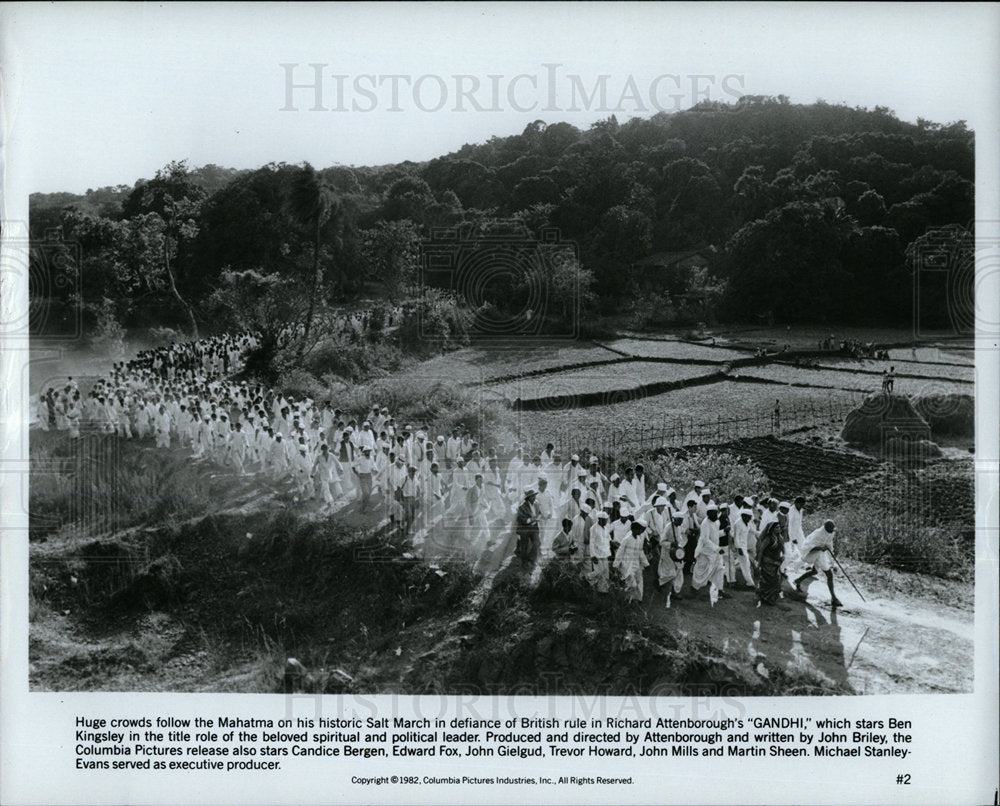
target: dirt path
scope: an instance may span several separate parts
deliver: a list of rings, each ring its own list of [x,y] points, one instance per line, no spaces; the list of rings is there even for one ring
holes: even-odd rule
[[[693,593],[687,584],[684,589],[685,598],[665,610],[664,596],[648,584],[643,606],[650,617],[680,633],[707,641],[740,658],[763,664],[764,671],[777,669],[814,672],[819,679],[849,687],[856,694],[936,692],[970,692],[973,687],[974,624],[971,606],[973,586],[967,586],[967,607],[944,605],[920,594],[882,593],[860,586],[867,602],[862,601],[838,571],[835,578],[837,594],[845,607],[831,610],[825,581],[811,583],[806,602],[787,596],[774,606],[757,608],[753,591],[733,590],[712,609],[706,589]],[[873,567],[853,562],[846,567],[856,583],[867,572],[879,573]],[[922,587],[934,587],[936,581],[921,576]]]

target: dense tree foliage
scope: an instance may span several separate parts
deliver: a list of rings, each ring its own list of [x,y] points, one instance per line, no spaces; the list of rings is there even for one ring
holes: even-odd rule
[[[567,288],[585,288],[591,313],[626,309],[650,288],[637,282],[635,264],[648,256],[713,246],[711,264],[698,280],[718,291],[706,315],[738,320],[906,323],[912,315],[914,276],[925,267],[913,245],[930,232],[950,226],[971,233],[974,208],[974,136],[963,123],[903,122],[886,108],[859,109],[827,104],[795,105],[780,97],[746,97],[732,105],[706,102],[690,110],[619,123],[613,116],[584,131],[566,123],[533,122],[519,135],[488,140],[426,162],[371,167],[267,165],[254,171],[233,171],[212,165],[194,170],[176,162],[131,188],[103,188],[82,194],[35,194],[31,200],[31,236],[41,242],[56,229],[80,246],[79,276],[72,288],[86,299],[115,298],[126,323],[149,322],[197,327],[197,319],[212,321],[205,303],[222,282],[223,272],[255,272],[305,284],[315,305],[367,296],[400,296],[419,275],[419,243],[441,231],[495,233],[499,221],[516,221],[522,237],[571,245],[572,264],[546,265],[537,278],[560,304],[540,313],[564,326]],[[512,314],[530,295],[513,279],[481,284],[491,306]],[[921,308],[947,305],[943,300],[923,300]],[[949,243],[967,249],[968,237],[955,237]],[[438,282],[454,291],[454,278]]]

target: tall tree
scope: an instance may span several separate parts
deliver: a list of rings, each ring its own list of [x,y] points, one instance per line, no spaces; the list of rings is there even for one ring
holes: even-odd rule
[[[174,161],[158,171],[153,180],[138,183],[123,205],[126,221],[120,233],[124,241],[132,241],[129,250],[135,256],[146,250],[145,266],[133,267],[148,275],[148,284],[152,289],[165,284],[188,318],[193,339],[197,339],[199,332],[193,306],[180,292],[175,261],[181,242],[194,240],[198,231],[198,219],[205,192],[191,177],[185,161]],[[143,249],[136,250],[136,243],[143,243]],[[148,250],[149,246],[155,246],[155,252]]]
[[[324,227],[338,211],[339,203],[332,189],[307,161],[293,181],[289,196],[289,206],[293,215],[305,232],[311,234],[312,250],[312,275],[311,292],[304,325],[304,337],[300,353],[308,339],[314,316],[316,300],[322,283],[322,268],[320,258],[322,233]]]

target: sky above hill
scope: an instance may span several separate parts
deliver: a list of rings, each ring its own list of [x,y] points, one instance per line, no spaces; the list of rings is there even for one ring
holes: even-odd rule
[[[566,121],[583,128],[614,113],[619,120],[686,108],[705,98],[730,102],[742,95],[785,95],[794,103],[826,102],[893,109],[902,120],[965,121],[975,130],[994,121],[1000,16],[996,5],[611,4],[238,5],[113,4],[32,5],[12,3],[1,8],[5,138],[31,191],[74,191],[136,181],[175,159],[249,169],[270,162],[364,165],[428,159],[489,138],[517,133],[533,120]]]

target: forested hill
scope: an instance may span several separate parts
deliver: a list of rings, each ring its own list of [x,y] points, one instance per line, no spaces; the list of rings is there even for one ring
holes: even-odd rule
[[[380,288],[393,295],[414,280],[416,243],[435,228],[463,224],[484,232],[514,218],[533,234],[553,226],[579,249],[577,286],[590,312],[629,311],[644,299],[677,318],[752,320],[905,323],[913,314],[913,272],[925,268],[927,252],[935,252],[938,266],[968,247],[974,212],[974,135],[963,123],[901,122],[888,108],[860,109],[822,103],[793,105],[783,97],[748,97],[733,105],[707,102],[689,110],[619,123],[613,116],[582,131],[567,123],[534,121],[520,135],[493,139],[426,162],[370,167],[267,165],[251,172],[174,163],[133,187],[104,188],[83,194],[37,194],[31,197],[31,230],[36,240],[55,227],[81,248],[79,286],[88,304],[105,296],[123,300],[118,314],[127,321],[150,314],[182,323],[188,315],[162,278],[173,272],[179,296],[195,316],[224,269],[314,277],[321,269],[322,297],[334,303]],[[670,256],[697,250],[708,264],[678,289],[636,263],[655,255],[669,268]],[[935,293],[921,302],[926,324],[947,322],[949,302]],[[517,304],[523,289],[497,286],[492,305]]]

